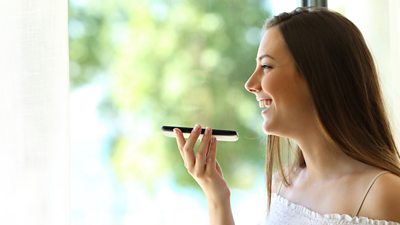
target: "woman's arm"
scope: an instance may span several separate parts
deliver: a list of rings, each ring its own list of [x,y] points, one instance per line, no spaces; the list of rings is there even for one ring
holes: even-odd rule
[[[210,219],[210,224],[213,225],[234,225],[234,221],[233,217],[230,203],[230,199],[228,197],[228,199],[222,202],[218,203],[210,201],[208,201],[208,207]]]
[[[188,173],[195,179],[202,189],[207,199],[211,225],[233,225],[234,223],[233,217],[230,204],[230,191],[224,179],[221,168],[216,160],[216,141],[215,137],[212,137],[212,129],[207,128],[198,148],[195,155],[194,151],[194,147],[201,131],[201,127],[197,124],[186,141],[182,133],[179,129],[174,129],[178,147]]]

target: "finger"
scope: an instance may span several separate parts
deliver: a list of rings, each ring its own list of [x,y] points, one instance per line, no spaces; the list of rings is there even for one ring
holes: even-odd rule
[[[203,174],[205,170],[206,160],[206,154],[210,146],[211,135],[212,131],[210,128],[206,128],[205,131],[205,133],[201,141],[197,151],[196,156],[195,170],[198,176]]]
[[[216,164],[216,169],[222,178],[224,178],[222,170],[217,160],[216,162],[215,166]]]
[[[184,146],[186,142],[184,138],[183,133],[179,130],[181,129],[175,128],[174,127],[174,131],[173,129],[176,138],[177,144],[180,154],[182,158],[183,159],[184,159],[183,146]]]
[[[206,161],[207,165],[206,169],[207,171],[205,172],[210,172],[215,171],[216,167],[216,142],[217,142],[215,137],[212,137],[210,143],[210,145]]]
[[[212,140],[212,132],[211,128],[206,127],[205,132],[201,141],[199,147],[197,151],[197,155],[199,156],[203,156],[205,157],[209,149],[211,138]]]
[[[201,132],[201,128],[200,125],[196,124],[184,146],[183,147],[183,151],[184,159],[186,167],[189,171],[189,173],[193,169],[195,162],[194,150],[194,146]]]
[[[190,134],[187,140],[186,141],[185,147],[189,147],[187,148],[193,149],[196,143],[198,138],[201,133],[201,126],[198,124],[196,124]]]

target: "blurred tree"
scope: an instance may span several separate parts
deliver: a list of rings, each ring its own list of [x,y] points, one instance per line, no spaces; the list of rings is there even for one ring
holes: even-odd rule
[[[250,187],[263,171],[264,153],[263,136],[261,132],[261,119],[254,96],[245,91],[244,84],[255,67],[255,58],[263,24],[268,15],[264,0],[195,1],[183,0],[113,1],[105,0],[101,3],[88,1],[84,7],[73,0],[70,5],[70,38],[71,86],[76,87],[101,77],[109,82],[109,91],[104,100],[101,109],[114,128],[111,161],[120,180],[140,180],[150,187],[159,178],[167,175],[173,177],[179,185],[194,185],[193,181],[185,170],[174,140],[163,137],[159,129],[163,125],[192,126],[196,123],[215,128],[239,130],[240,140],[236,143],[218,143],[218,160],[223,168],[225,176],[230,184],[235,187]]]

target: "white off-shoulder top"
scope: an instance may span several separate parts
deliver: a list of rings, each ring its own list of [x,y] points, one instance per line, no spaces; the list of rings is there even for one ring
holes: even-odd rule
[[[375,220],[364,217],[353,216],[341,214],[320,214],[305,207],[301,205],[291,202],[283,197],[273,192],[271,198],[270,212],[266,216],[264,220],[260,225],[340,225],[400,225],[400,223],[382,220]]]
[[[371,181],[367,188],[362,200],[352,216],[345,214],[321,214],[301,205],[294,203],[279,195],[282,185],[281,184],[277,193],[271,193],[271,201],[270,210],[260,225],[400,225],[400,223],[382,220],[376,220],[358,216],[365,199],[377,178],[388,172],[384,171],[375,176]]]

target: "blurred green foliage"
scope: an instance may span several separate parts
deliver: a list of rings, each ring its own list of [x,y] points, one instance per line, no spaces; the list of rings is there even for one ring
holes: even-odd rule
[[[255,59],[264,21],[268,16],[264,0],[208,0],[200,1],[178,0],[161,0],[135,1],[119,0],[85,1],[70,1],[69,17],[70,41],[70,73],[72,89],[100,80],[107,80],[107,91],[100,109],[112,128],[112,138],[110,162],[121,182],[138,181],[147,185],[150,189],[157,180],[166,177],[172,177],[177,184],[182,185],[197,186],[185,170],[174,139],[163,137],[160,131],[161,125],[171,125],[192,126],[196,123],[206,126],[223,129],[236,129],[241,136],[237,143],[218,143],[218,160],[223,168],[224,174],[231,186],[242,188],[251,187],[263,172],[264,156],[264,136],[261,131],[261,118],[254,96],[245,91],[244,84],[255,67]]]

